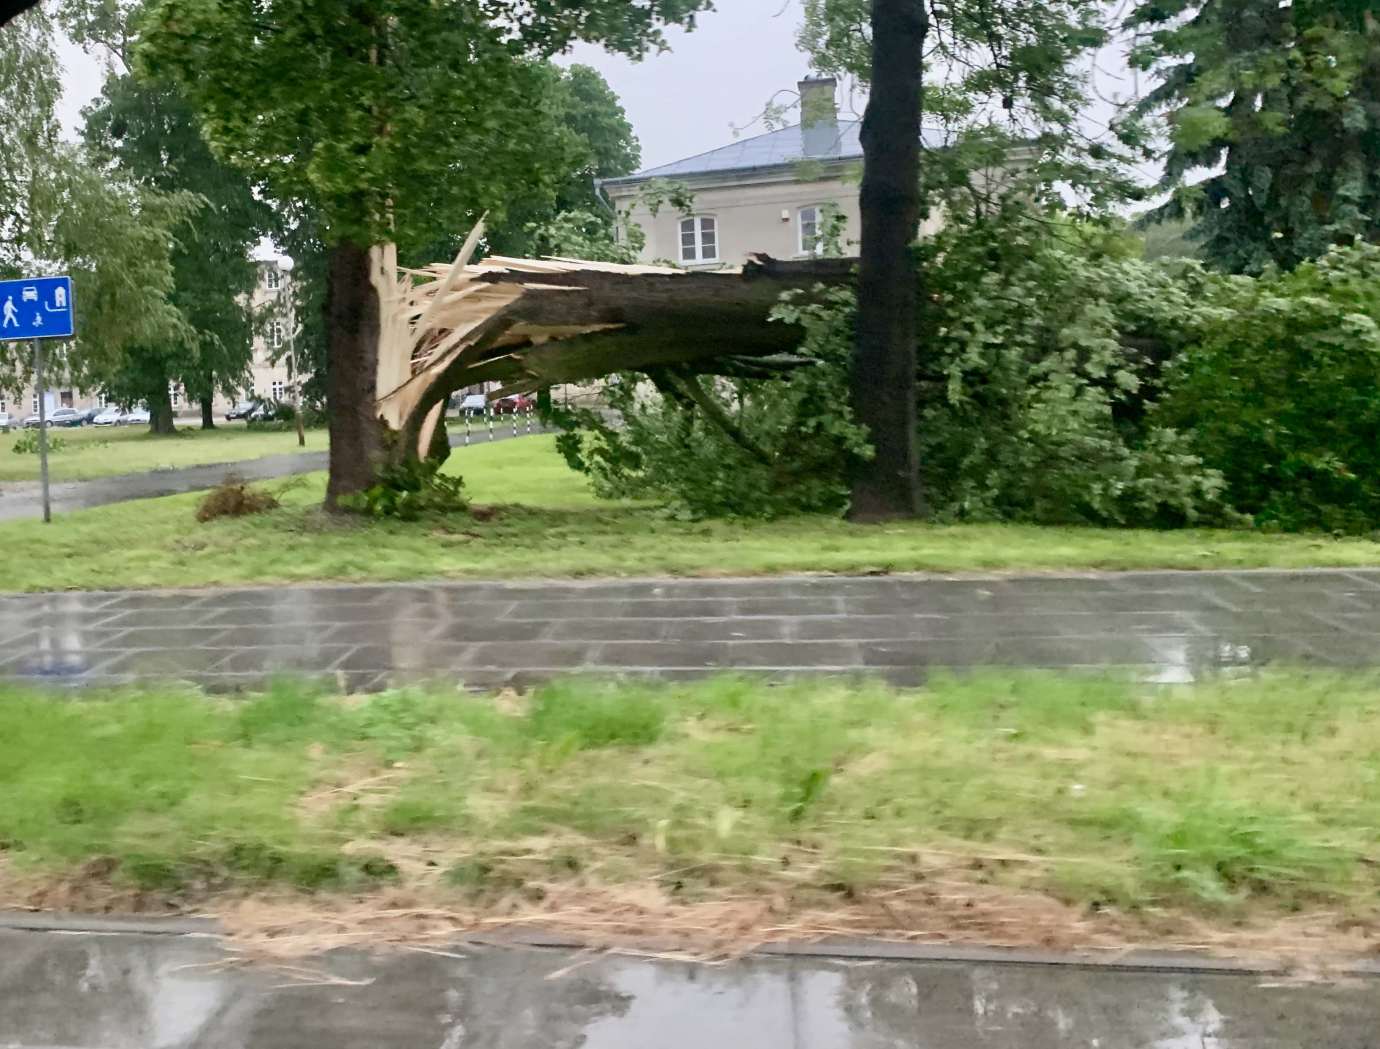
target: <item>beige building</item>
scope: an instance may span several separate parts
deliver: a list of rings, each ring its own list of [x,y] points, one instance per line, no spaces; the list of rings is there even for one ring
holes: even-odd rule
[[[842,254],[856,254],[860,232],[859,199],[862,153],[860,141],[861,120],[839,120],[834,78],[812,78],[800,82],[802,123],[735,142],[709,152],[619,178],[603,180],[600,185],[619,214],[624,232],[628,223],[640,226],[646,238],[641,261],[668,261],[688,268],[707,269],[740,266],[751,253],[764,253],[779,259],[807,258],[822,251],[821,239],[835,214]],[[657,183],[683,184],[693,197],[693,210],[683,213],[667,202],[653,208]]]
[[[214,411],[219,422],[235,400],[256,398],[265,400],[286,401],[292,398],[290,339],[296,331],[289,287],[291,266],[280,260],[258,261],[259,277],[251,302],[257,314],[264,319],[253,339],[253,355],[247,384],[240,397],[232,398],[217,394]],[[81,409],[106,406],[108,400],[101,391],[83,391],[63,382],[53,382],[47,392],[47,411],[63,406]],[[38,398],[33,388],[27,388],[17,400],[7,402],[5,395],[0,393],[0,412],[8,412],[16,421],[38,411]],[[174,413],[180,418],[200,420],[200,404],[188,399],[180,385],[174,384],[169,388]]]

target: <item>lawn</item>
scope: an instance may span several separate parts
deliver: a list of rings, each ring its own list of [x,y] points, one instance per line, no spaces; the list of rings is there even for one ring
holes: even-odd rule
[[[819,681],[773,686],[732,677],[681,685],[558,681],[529,694],[458,698],[453,691],[412,689],[342,700],[286,681],[249,700],[221,700],[165,688],[70,702],[0,686],[0,896],[19,904],[210,907],[254,893],[336,893],[314,903],[341,924],[370,892],[410,900],[408,913],[458,907],[457,922],[518,918],[640,933],[756,937],[837,929],[1071,944],[1120,938],[1233,944],[1253,937],[1319,935],[1322,950],[1374,944],[1380,876],[1374,821],[1380,806],[1380,683],[1373,678],[1280,673],[1186,686],[1153,686],[1113,677],[1061,677],[1034,673],[938,678],[921,691]]]
[[[299,451],[295,432],[265,432],[230,423],[210,432],[186,426],[170,437],[150,435],[145,427],[87,427],[51,430],[50,435],[64,443],[61,449],[50,454],[50,471],[53,482],[81,480],[141,471],[242,460]],[[14,443],[24,431],[16,430],[0,435],[0,483],[39,480],[39,459],[36,453],[15,454]],[[307,450],[324,451],[327,447],[326,430],[307,431]]]
[[[261,516],[196,524],[197,494],[140,501],[58,516],[50,527],[33,520],[0,523],[0,545],[6,552],[0,590],[180,586],[320,580],[404,580],[471,577],[767,574],[797,572],[954,572],[1180,568],[1185,569],[1380,565],[1380,544],[1366,540],[1221,530],[1156,531],[999,525],[933,526],[920,522],[860,526],[821,516],[772,521],[675,521],[651,504],[601,503],[558,456],[548,435],[455,450],[449,469],[462,471],[474,501],[500,508],[486,521],[464,516],[411,523],[330,518],[318,511],[325,479],[319,474],[267,486],[283,492],[283,509]]]

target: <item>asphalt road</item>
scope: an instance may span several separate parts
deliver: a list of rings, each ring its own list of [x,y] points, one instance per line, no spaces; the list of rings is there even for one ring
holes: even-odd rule
[[[260,481],[325,470],[328,465],[328,452],[308,452],[268,456],[255,459],[125,474],[84,481],[51,483],[50,494],[54,513],[68,512],[121,502],[159,497],[208,489],[220,484],[229,474],[251,481]],[[42,517],[41,493],[37,481],[0,484],[0,521]],[[510,417],[497,420],[492,436],[486,426],[475,423],[470,436],[471,443],[479,444],[528,434],[527,419],[519,419],[516,434]],[[449,420],[452,447],[461,447],[467,442],[461,421]]]

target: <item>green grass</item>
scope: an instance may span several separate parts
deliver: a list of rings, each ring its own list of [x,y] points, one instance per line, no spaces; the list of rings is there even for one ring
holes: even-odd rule
[[[223,701],[164,688],[70,702],[0,686],[0,886],[32,888],[79,871],[101,885],[199,899],[276,887],[361,889],[396,884],[429,898],[494,905],[516,893],[534,903],[572,886],[596,901],[618,887],[653,886],[686,905],[768,894],[789,911],[886,897],[899,909],[926,892],[1052,898],[1080,909],[1109,908],[1165,929],[1184,917],[1227,923],[1318,913],[1324,921],[1372,920],[1380,878],[1375,829],[1380,803],[1380,680],[1293,672],[1164,688],[1119,679],[1022,673],[938,679],[921,691],[861,683],[801,682],[777,687],[731,677],[684,685],[554,682],[524,700],[413,689],[346,701],[286,682],[249,701]]]
[[[767,574],[797,572],[891,572],[925,570],[944,572],[1242,568],[1380,565],[1380,544],[1367,540],[1206,529],[1169,531],[993,525],[932,526],[920,522],[860,526],[827,517],[800,517],[773,522],[673,520],[649,504],[601,503],[557,455],[549,436],[457,449],[448,468],[462,472],[474,501],[502,507],[494,519],[479,521],[466,516],[413,523],[331,519],[317,511],[324,489],[323,475],[309,475],[283,496],[284,508],[263,516],[198,525],[193,517],[198,495],[176,496],[59,515],[52,526],[23,520],[0,524],[0,545],[6,552],[0,585],[5,590],[208,585],[318,580],[405,580],[467,577]]]
[[[49,431],[63,442],[63,447],[50,455],[50,471],[53,482],[74,481],[141,471],[250,459],[299,451],[295,432],[252,431],[239,424],[225,424],[210,432],[186,426],[170,437],[149,435],[146,427],[84,427]],[[39,480],[39,457],[34,453],[16,454],[12,449],[22,430],[0,435],[0,483]],[[306,450],[326,450],[328,440],[325,430],[308,430]]]

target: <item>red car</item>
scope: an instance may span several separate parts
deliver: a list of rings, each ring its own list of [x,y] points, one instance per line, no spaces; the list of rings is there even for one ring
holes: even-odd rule
[[[536,410],[536,402],[534,398],[518,394],[499,399],[491,403],[492,411],[496,414],[518,414]]]

